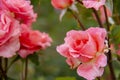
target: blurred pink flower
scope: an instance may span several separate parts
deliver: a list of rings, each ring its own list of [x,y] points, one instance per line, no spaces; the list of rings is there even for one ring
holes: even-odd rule
[[[33,22],[37,21],[36,20],[37,15],[35,12],[34,14],[33,7],[34,6],[30,5],[30,0],[0,0],[2,1],[3,9],[6,7],[6,9],[10,10],[15,16],[16,20],[17,19],[22,23],[27,24],[29,27],[32,23]]]
[[[73,4],[74,0],[51,0],[51,3],[54,8],[59,9],[63,9],[67,8]]]
[[[19,55],[23,58],[26,58],[29,54],[33,54],[34,52],[39,50],[40,49],[44,49],[49,46],[51,45],[52,40],[49,36],[48,34],[40,32],[37,30],[32,30],[26,26],[27,25],[22,24],[22,32],[20,38],[20,42],[21,46],[19,51]]]
[[[84,0],[82,1],[84,6],[87,8],[93,8],[97,10],[99,10],[99,8],[103,5],[105,5],[106,0]]]
[[[77,71],[79,75],[89,80],[92,80],[96,78],[97,77],[101,76],[103,74],[104,68],[102,67],[105,67],[107,63],[107,59],[105,55],[104,56],[104,52],[105,44],[104,45],[106,34],[107,34],[105,29],[101,28],[89,28],[88,30],[84,31],[78,31],[72,30],[67,33],[67,35],[64,40],[65,40],[65,43],[57,47],[57,51],[63,56],[67,58],[67,60],[66,60],[69,66],[70,64],[71,68],[73,68],[78,67]]]
[[[20,46],[19,42],[20,28],[19,22],[13,18],[13,14],[9,12],[4,10],[5,11],[1,10],[3,11],[0,11],[0,56],[8,58],[11,57],[16,54],[16,51],[19,50]]]

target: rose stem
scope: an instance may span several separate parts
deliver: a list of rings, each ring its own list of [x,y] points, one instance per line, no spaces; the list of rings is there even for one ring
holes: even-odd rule
[[[81,4],[84,4],[79,0],[75,0]]]
[[[97,77],[97,80],[101,80],[100,77]]]
[[[4,70],[5,76],[5,80],[7,80],[7,72],[8,60],[7,58],[4,58],[4,64],[5,62]]]
[[[2,79],[7,80],[7,76],[5,71],[3,70],[2,63],[2,58],[0,58],[0,68]]]
[[[113,69],[112,62],[112,58],[111,51],[110,49],[107,55],[108,55],[108,65],[109,67],[112,80],[116,80],[115,74]],[[108,17],[107,13],[106,8],[107,7],[103,6],[104,7],[104,11],[106,19],[107,29],[109,33],[110,30],[110,26],[108,21]],[[110,48],[109,39],[109,34],[108,37],[108,45]]]
[[[21,62],[22,66],[21,78],[20,80],[24,80],[24,63],[26,62]]]
[[[96,10],[93,8],[92,9],[98,22],[101,28],[103,28],[103,26],[101,21]],[[83,4],[80,0],[76,0],[77,2],[83,5]]]
[[[107,30],[110,31],[110,25],[109,25],[107,13],[106,8],[107,7],[103,6],[106,19]]]
[[[4,60],[5,64],[4,69],[5,67],[5,74],[7,71],[8,63],[8,59],[6,57]]]
[[[72,10],[68,9],[68,12],[69,10],[76,21],[77,21],[79,25],[82,29],[83,30],[85,30],[85,27],[84,26],[80,20],[74,13]]]
[[[0,70],[2,80],[3,78],[3,71],[4,73],[2,66],[2,58],[0,56]]]
[[[101,28],[103,28],[102,22],[101,21],[96,10],[93,8],[92,9],[98,22]]]
[[[9,65],[7,65],[7,66],[6,73],[14,63],[19,60],[19,56],[15,56],[17,57],[11,61]]]
[[[28,68],[28,58],[26,58],[25,61],[25,73],[24,76],[25,74],[24,80],[27,80]]]

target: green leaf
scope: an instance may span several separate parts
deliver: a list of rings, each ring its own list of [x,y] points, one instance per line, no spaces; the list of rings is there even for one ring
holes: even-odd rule
[[[116,60],[115,60],[111,63],[113,63],[114,70],[115,72],[115,76],[118,78],[120,74],[120,70],[119,72],[120,68],[120,62]],[[119,79],[120,79],[120,78],[119,77]]]
[[[113,43],[117,45],[120,44],[120,26],[116,26],[112,29],[111,34],[111,35],[112,43]]]
[[[120,8],[119,10],[120,6],[120,0],[113,0],[114,5],[113,3],[114,6],[114,10],[116,10],[120,15]]]
[[[35,53],[30,55],[29,54],[28,59],[36,65],[39,65],[39,58],[37,54]]]

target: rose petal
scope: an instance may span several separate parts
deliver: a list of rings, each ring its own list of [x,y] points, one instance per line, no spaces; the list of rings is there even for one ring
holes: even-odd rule
[[[97,27],[95,28],[92,27],[87,30],[87,31],[92,37],[96,43],[97,44],[96,48],[97,46],[97,51],[100,52],[103,50],[105,45],[104,46],[105,38],[107,33],[105,29],[103,28],[99,28]]]
[[[100,77],[103,73],[104,69],[103,68],[99,68],[95,66],[93,65],[95,64],[90,63],[88,64],[82,64],[78,67],[77,71],[78,75],[82,76],[83,77],[88,80],[93,80],[97,77]]]
[[[0,56],[9,58],[10,57],[14,56],[16,53],[16,51],[18,51],[20,47],[19,40],[19,38],[17,36],[16,38],[12,38],[6,43],[0,47]]]
[[[95,8],[97,10],[103,5],[104,5],[106,0],[98,0],[100,1],[96,0],[84,0],[82,1],[84,6],[87,8]]]
[[[57,48],[57,52],[59,52],[62,56],[66,57],[70,57],[69,51],[68,47],[64,44],[63,45],[57,46],[56,50]]]
[[[94,57],[96,52],[97,52],[96,46],[97,46],[93,39],[92,38],[90,34],[89,36],[89,40],[88,41],[83,47],[80,51],[82,56],[84,56],[90,58]]]
[[[101,67],[105,67],[107,64],[107,58],[105,54],[103,54],[99,55],[96,59],[96,64],[95,62],[96,66]]]
[[[77,71],[78,75],[79,75],[87,79],[88,80],[92,80],[96,78],[97,77],[103,76],[102,75],[104,71],[104,70],[103,66],[104,68],[107,64],[107,58],[104,54],[100,54],[102,55],[97,56],[93,61],[86,63],[81,64],[78,68]]]

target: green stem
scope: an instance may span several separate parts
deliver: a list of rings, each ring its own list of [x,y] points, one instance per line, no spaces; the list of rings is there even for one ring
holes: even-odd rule
[[[112,64],[112,58],[111,51],[109,51],[108,56],[108,66],[110,71],[110,75],[112,80],[116,80],[115,74],[114,71]]]
[[[7,80],[7,72],[8,60],[7,58],[4,58],[4,64],[5,62],[4,66],[5,64],[4,69],[4,73],[5,75],[4,76],[5,80]]]
[[[79,25],[82,29],[83,30],[85,30],[85,27],[82,23],[78,17],[79,16],[75,16],[78,14],[76,14],[71,10],[69,8],[69,10],[74,18],[78,23]]]
[[[112,62],[112,57],[111,50],[109,50],[108,54],[107,52],[108,61],[108,65],[110,72],[111,78],[112,80],[116,80],[116,79],[113,67]],[[104,7],[104,11],[106,19],[107,29],[108,33],[110,30],[110,26],[108,21],[108,17],[107,13],[106,8],[107,7],[103,6]],[[108,46],[110,49],[110,42],[109,33],[108,36]]]
[[[1,78],[2,80],[4,75],[3,74],[2,62],[2,58],[0,56],[0,72]]]
[[[97,77],[97,80],[101,80],[100,77]]]
[[[103,25],[101,21],[97,12],[93,7],[92,9],[93,11],[97,20],[97,21],[101,28],[103,28]],[[80,0],[76,0],[77,2],[83,5],[83,4]]]
[[[97,12],[93,7],[92,9],[94,13],[98,23],[101,28],[103,28],[103,25],[101,21]]]
[[[26,58],[25,61],[25,71],[24,76],[25,74],[24,80],[27,80],[28,70],[28,58]]]
[[[7,73],[8,61],[8,59],[6,58],[4,59],[5,63],[4,69],[5,67],[4,71],[5,69],[5,73]]]
[[[20,57],[19,56],[15,56],[17,57],[13,59],[9,65],[5,65],[7,66],[6,73],[14,63],[20,59]]]
[[[79,0],[75,0],[81,4],[83,4],[82,1]]]
[[[7,80],[7,75],[5,71],[6,70],[3,70],[2,62],[2,58],[0,58],[0,70],[2,78],[2,79]]]
[[[107,13],[106,8],[107,7],[103,6],[106,19],[107,29],[109,32],[110,30],[110,26],[108,21],[108,17]]]

